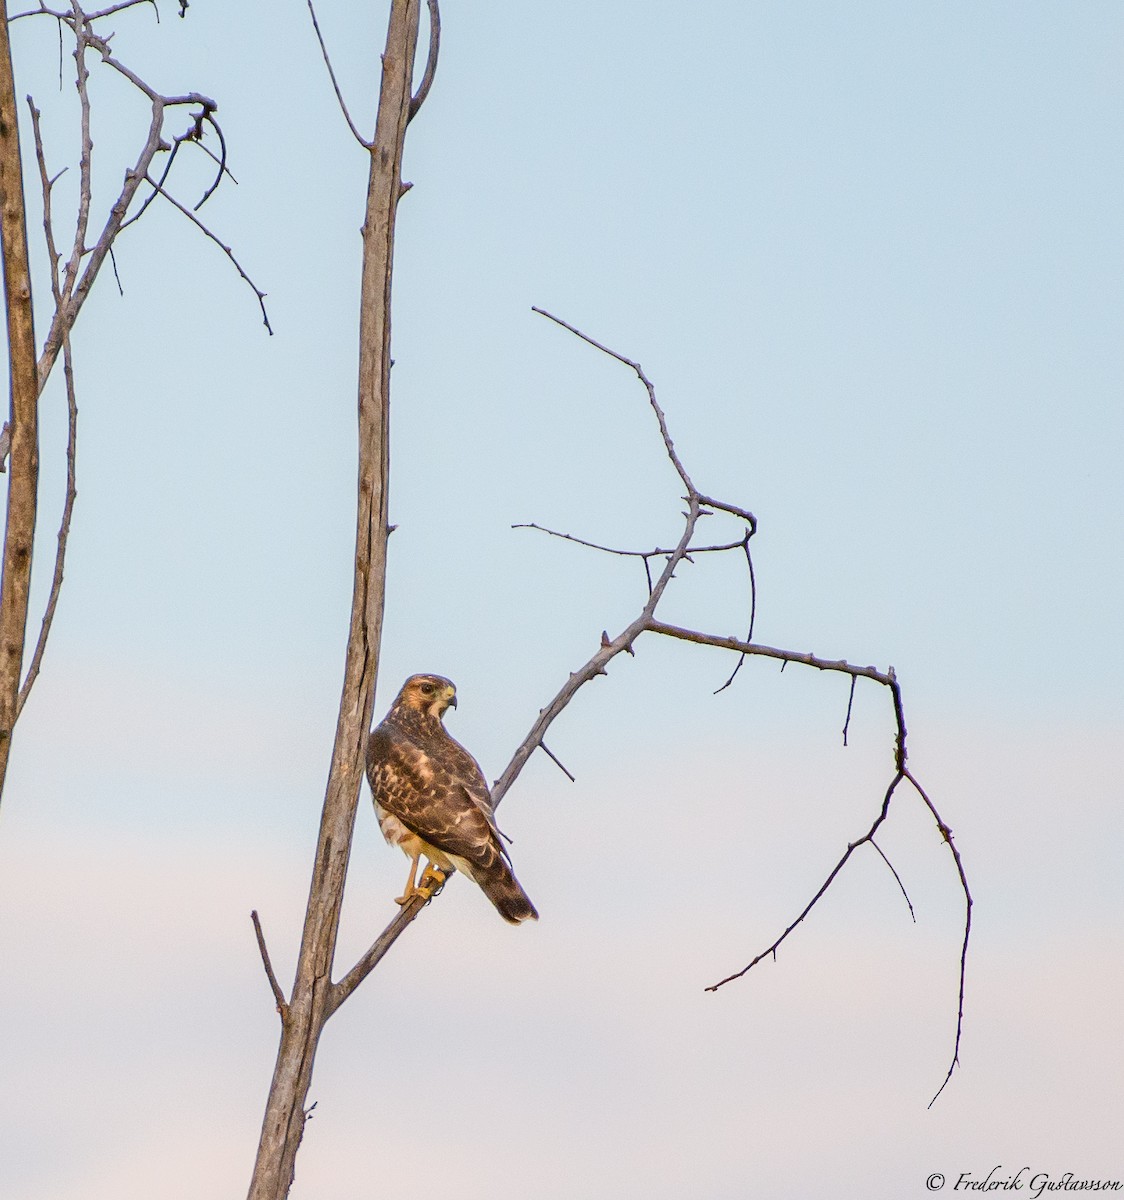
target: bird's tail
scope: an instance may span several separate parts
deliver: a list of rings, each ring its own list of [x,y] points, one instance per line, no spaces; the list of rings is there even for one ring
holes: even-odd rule
[[[538,912],[504,860],[499,858],[492,870],[475,874],[475,880],[504,919],[514,925],[528,919],[538,919]]]

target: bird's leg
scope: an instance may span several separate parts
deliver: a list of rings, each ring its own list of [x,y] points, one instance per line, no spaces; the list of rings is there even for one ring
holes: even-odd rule
[[[420,857],[420,852],[411,856],[411,864],[406,886],[401,896],[397,898],[395,902],[400,905],[406,904],[418,890],[415,885],[415,879]]]
[[[446,873],[430,861],[426,866],[420,882],[415,890],[417,894],[422,895],[428,900],[440,892],[447,878]]]

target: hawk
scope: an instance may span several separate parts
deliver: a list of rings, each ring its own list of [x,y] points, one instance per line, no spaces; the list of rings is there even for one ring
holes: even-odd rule
[[[457,703],[455,686],[445,677],[421,674],[407,679],[385,719],[371,732],[367,750],[367,771],[380,828],[388,844],[397,845],[412,859],[406,888],[396,902],[403,905],[416,894],[429,898],[444,884],[447,872],[455,868],[478,884],[504,919],[514,924],[539,915],[516,878],[494,818],[490,793],[477,761],[445,731],[441,718]],[[429,860],[419,884],[414,883],[422,854]]]

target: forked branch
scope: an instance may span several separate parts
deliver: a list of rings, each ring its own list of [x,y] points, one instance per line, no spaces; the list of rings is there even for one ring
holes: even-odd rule
[[[904,780],[928,810],[953,856],[967,910],[960,959],[958,1011],[952,1059],[942,1090],[957,1064],[963,1024],[965,974],[972,901],[963,865],[949,828],[907,766],[907,732],[901,686],[892,668],[883,669],[752,642],[756,610],[756,586],[749,544],[758,526],[754,514],[741,506],[699,492],[677,453],[653,385],[641,366],[543,309],[535,308],[538,313],[632,370],[645,388],[667,457],[686,491],[683,527],[677,542],[649,550],[622,549],[529,523],[519,525],[597,552],[643,560],[649,593],[636,617],[613,638],[603,631],[590,658],[570,675],[542,710],[492,788],[493,804],[501,802],[534,752],[540,749],[558,761],[543,743],[547,730],[587,683],[606,673],[612,660],[621,653],[634,653],[635,642],[644,634],[654,634],[727,650],[739,654],[737,666],[720,690],[729,687],[742,664],[750,658],[762,657],[848,676],[851,684],[844,737],[849,723],[855,685],[860,678],[869,680],[888,690],[894,719],[893,774],[875,818],[866,832],[848,845],[816,893],[779,936],[744,967],[706,989],[711,992],[743,976],[763,959],[772,956],[821,901],[859,847],[870,844],[887,864],[913,913],[902,879],[873,839],[889,815],[891,802]],[[657,608],[678,568],[698,554],[743,552],[749,573],[749,636],[743,639],[670,625],[657,617]],[[414,897],[399,913],[368,951],[333,988],[333,1008],[346,999],[417,916],[426,901]],[[719,511],[744,523],[741,538],[694,544],[698,520]],[[659,563],[658,575],[653,573],[652,563]]]
[[[887,818],[891,799],[898,785],[906,775],[900,771],[894,777],[886,792],[881,809],[867,832],[855,841],[850,843],[821,886],[797,917],[792,921],[774,942],[759,953],[746,966],[705,989],[709,992],[714,992],[724,985],[742,977],[756,964],[771,955],[775,959],[777,949],[807,916],[827,891],[855,851],[861,846],[873,842],[874,835]]]

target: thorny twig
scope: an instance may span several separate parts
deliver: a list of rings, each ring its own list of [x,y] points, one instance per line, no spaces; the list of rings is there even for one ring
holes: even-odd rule
[[[147,179],[148,183],[200,230],[203,234],[223,251],[239,275],[255,294],[262,314],[264,324],[269,333],[273,333],[265,303],[266,293],[260,289],[242,267],[230,246],[224,243],[189,209],[151,179]]]
[[[961,949],[957,1023],[951,1062],[938,1096],[957,1065],[963,1025],[966,958],[971,925],[972,900],[961,858],[949,828],[907,766],[907,734],[901,688],[893,668],[885,670],[752,642],[756,613],[756,583],[748,544],[758,525],[753,514],[742,507],[699,493],[677,454],[652,384],[639,365],[543,309],[534,310],[635,372],[647,392],[667,456],[686,489],[683,532],[675,546],[647,551],[620,550],[533,524],[521,525],[595,550],[619,556],[642,558],[647,573],[648,597],[636,618],[613,639],[603,632],[594,655],[565,681],[555,696],[543,709],[492,789],[493,805],[499,804],[537,748],[557,760],[542,742],[548,728],[587,683],[606,672],[610,661],[622,652],[632,653],[635,641],[645,632],[738,652],[738,664],[723,688],[728,687],[744,661],[754,656],[780,660],[782,667],[792,663],[849,676],[852,687],[843,735],[849,726],[854,686],[860,678],[873,681],[889,690],[895,725],[893,752],[894,772],[878,814],[866,832],[848,846],[810,901],[774,942],[740,970],[706,989],[711,992],[744,975],[764,958],[772,956],[824,896],[857,849],[869,842],[890,868],[913,915],[913,908],[900,877],[875,841],[875,835],[889,815],[890,804],[901,782],[907,782],[929,811],[953,856],[966,906],[964,935]],[[656,618],[656,609],[678,566],[696,553],[739,550],[745,551],[750,579],[750,631],[746,639],[715,635],[668,624]],[[407,903],[359,962],[335,986],[335,1004],[341,1003],[373,968],[426,903],[416,898]],[[691,548],[698,519],[716,509],[740,520],[747,526],[743,538],[729,543]],[[659,574],[654,579],[648,563],[655,558],[664,560]]]

